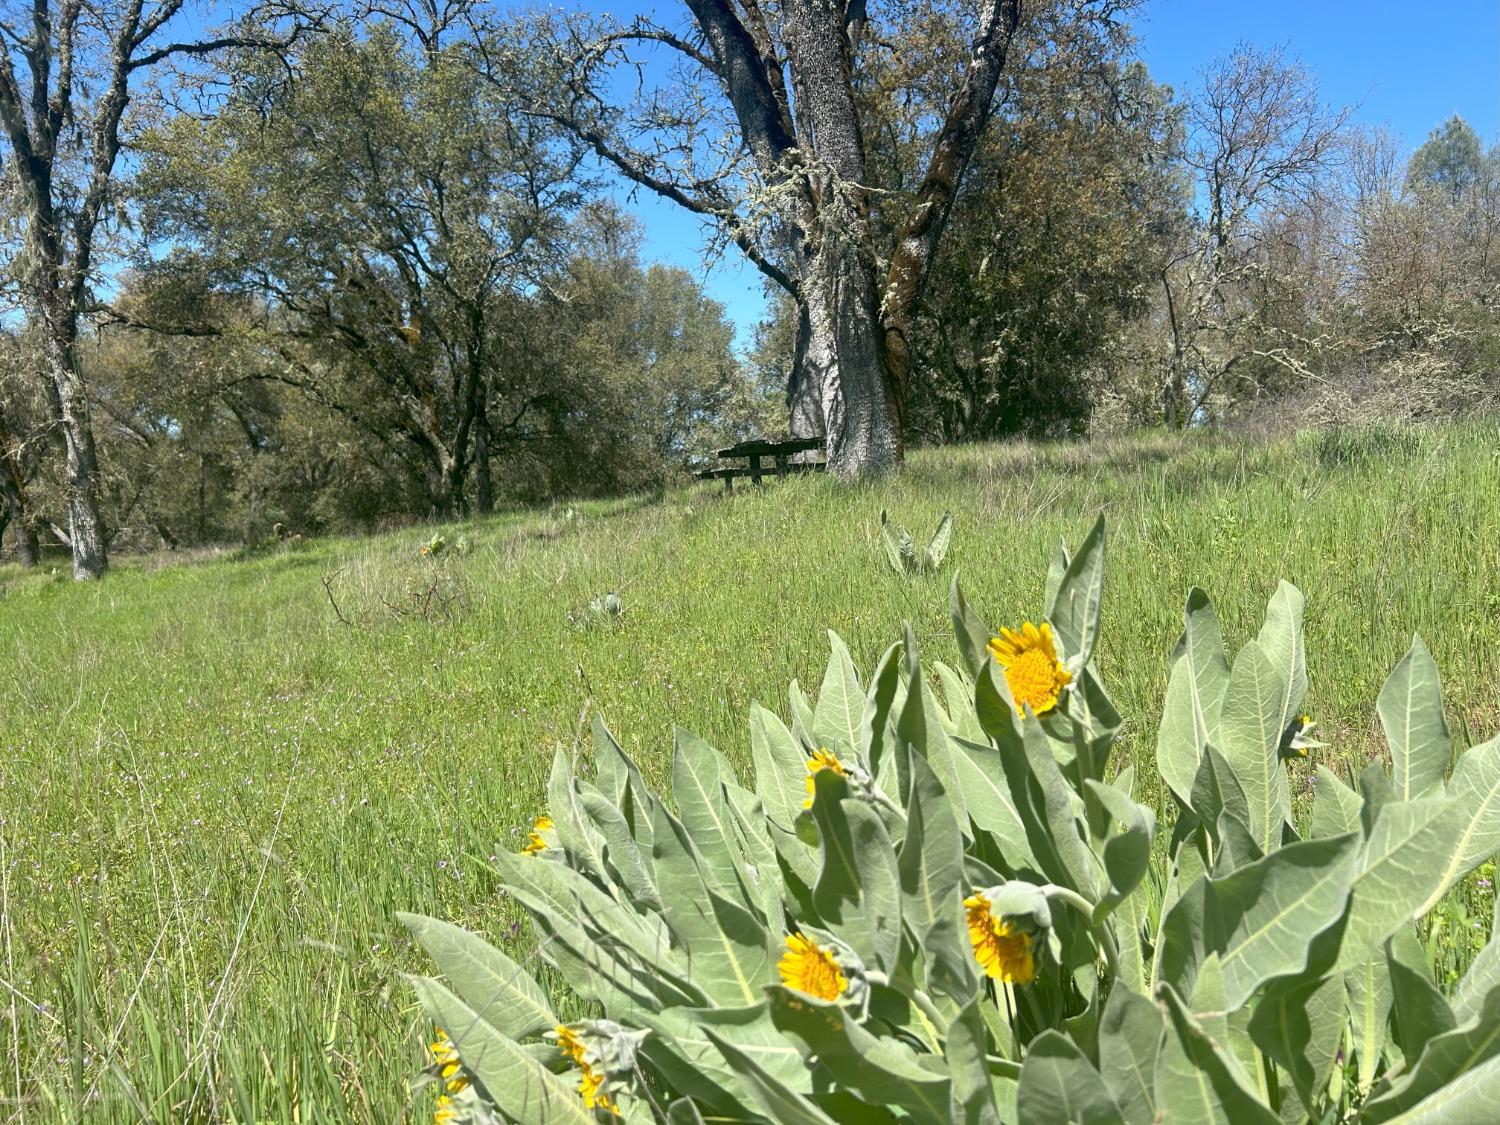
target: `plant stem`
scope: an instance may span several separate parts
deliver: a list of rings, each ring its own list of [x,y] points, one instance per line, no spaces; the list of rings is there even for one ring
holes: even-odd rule
[[[1118,979],[1120,975],[1119,956],[1118,947],[1107,925],[1094,923],[1093,918],[1095,906],[1081,895],[1071,889],[1054,884],[1048,884],[1040,888],[1047,897],[1067,904],[1083,914],[1102,951],[1109,971],[1114,978]]]

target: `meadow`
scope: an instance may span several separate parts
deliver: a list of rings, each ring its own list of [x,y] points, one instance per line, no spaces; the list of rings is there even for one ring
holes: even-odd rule
[[[1327,431],[1278,440],[1156,435],[1078,445],[1017,444],[916,452],[899,477],[853,488],[806,476],[725,497],[708,486],[358,538],[307,541],[199,557],[134,559],[96,586],[0,567],[0,1042],[0,1119],[20,1121],[390,1121],[431,1119],[431,1091],[411,1090],[427,1028],[401,975],[427,967],[393,917],[398,909],[443,916],[525,951],[518,911],[499,894],[488,858],[523,843],[556,747],[584,749],[595,710],[650,773],[666,765],[674,723],[695,731],[743,765],[751,700],[785,713],[788,681],[816,688],[833,628],[864,671],[909,620],[928,659],[954,660],[946,594],[953,571],[989,622],[1015,624],[1040,612],[1047,559],[1060,537],[1076,543],[1102,509],[1110,525],[1099,671],[1126,721],[1121,762],[1150,766],[1169,660],[1190,586],[1213,595],[1231,651],[1251,636],[1279,577],[1306,592],[1310,706],[1326,746],[1312,758],[1345,772],[1384,752],[1373,703],[1386,674],[1420,631],[1443,672],[1449,722],[1464,745],[1500,730],[1500,427],[1472,424],[1401,430]],[[1439,978],[1454,978],[1487,936],[1493,907],[1492,866],[1454,892],[1426,935]],[[881,510],[922,538],[951,510],[954,546],[940,575],[906,578],[888,568],[878,534]],[[620,595],[619,616],[589,609],[607,591]],[[436,530],[447,549],[422,555]]]

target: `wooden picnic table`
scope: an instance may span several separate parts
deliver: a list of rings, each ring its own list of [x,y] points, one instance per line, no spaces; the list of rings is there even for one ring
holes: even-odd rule
[[[735,477],[750,477],[753,483],[759,485],[767,471],[763,466],[764,460],[770,459],[775,467],[771,470],[777,477],[796,472],[820,471],[826,468],[826,460],[794,462],[790,459],[798,454],[823,450],[825,443],[824,438],[802,438],[783,440],[752,439],[717,451],[716,455],[723,461],[748,460],[748,466],[730,465],[702,470],[696,475],[704,479],[720,478],[724,480],[726,493],[732,492]]]

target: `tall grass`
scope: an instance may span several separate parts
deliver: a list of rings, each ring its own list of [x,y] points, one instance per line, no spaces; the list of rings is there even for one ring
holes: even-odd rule
[[[19,1121],[393,1121],[430,1116],[430,1094],[407,1087],[421,1060],[421,1021],[399,975],[424,965],[392,920],[397,908],[431,912],[524,946],[517,915],[498,892],[487,857],[520,844],[555,748],[577,746],[589,709],[601,709],[630,751],[661,779],[674,722],[695,730],[743,764],[751,699],[782,709],[788,680],[815,687],[832,627],[866,668],[909,619],[930,658],[954,659],[946,612],[946,584],[956,566],[973,601],[996,624],[1037,613],[1047,555],[1060,537],[1076,542],[1101,508],[1112,523],[1100,670],[1127,722],[1125,753],[1148,763],[1184,594],[1195,583],[1214,594],[1231,649],[1249,637],[1279,576],[1306,591],[1311,702],[1329,764],[1354,765],[1382,752],[1373,699],[1415,629],[1427,639],[1445,674],[1450,719],[1466,743],[1495,732],[1500,618],[1500,431],[1473,426],[1311,435],[1271,444],[1161,436],[1077,446],[1017,445],[918,453],[900,477],[855,489],[804,476],[723,499],[712,488],[503,517],[442,529],[451,548],[433,560],[417,554],[431,528],[167,566],[133,561],[96,587],[0,567],[0,967],[1,1117]],[[953,553],[941,577],[911,580],[888,570],[878,537],[881,508],[908,527],[929,528],[950,508],[956,519]],[[1456,973],[1488,926],[1493,892],[1476,878],[1449,903],[1430,945],[1439,972]],[[590,599],[617,590],[626,609],[617,620],[588,613]]]

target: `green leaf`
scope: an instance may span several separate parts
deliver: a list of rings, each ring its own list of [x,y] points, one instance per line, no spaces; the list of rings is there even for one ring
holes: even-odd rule
[[[714,1003],[725,1006],[754,1005],[772,976],[767,932],[749,910],[714,891],[704,879],[703,861],[682,823],[658,803],[654,808],[654,838],[653,855],[663,906],[663,915],[692,968],[692,980]]]
[[[603,841],[603,860],[610,877],[623,890],[633,906],[640,910],[660,911],[660,901],[647,863],[624,815],[606,795],[584,782],[577,782],[579,806],[590,819]]]
[[[439,982],[430,978],[413,978],[413,984],[424,1008],[435,1023],[444,1028],[458,1049],[464,1068],[482,1084],[497,1110],[515,1120],[545,1125],[594,1125],[594,1115],[585,1109],[579,1095],[535,1059],[523,1047],[494,1028]]]
[[[1366,1103],[1360,1120],[1375,1123],[1384,1122],[1417,1106],[1423,1101],[1500,1054],[1500,988],[1490,992],[1474,1018],[1460,1027],[1430,1038],[1414,1065],[1409,1065],[1407,1072],[1390,1090]]]
[[[1244,791],[1250,814],[1247,826],[1260,849],[1267,853],[1280,844],[1283,826],[1290,817],[1290,790],[1279,753],[1286,696],[1285,676],[1281,674],[1258,642],[1251,642],[1242,649],[1232,669],[1221,722],[1222,753]]]
[[[1378,696],[1377,709],[1391,753],[1394,790],[1398,799],[1409,800],[1422,796],[1444,781],[1452,753],[1452,741],[1443,713],[1443,701],[1438,668],[1422,639],[1414,634],[1410,648],[1387,679]]]
[[[1304,973],[1280,978],[1267,987],[1249,1019],[1248,1031],[1255,1044],[1291,1076],[1298,1098],[1312,1117],[1322,1091],[1326,1089],[1338,1052],[1345,1025],[1345,987],[1343,977],[1321,975],[1311,970]],[[1329,965],[1336,956],[1339,935],[1335,927],[1320,937],[1329,939],[1327,952],[1309,958]]]
[[[1311,831],[1312,838],[1325,838],[1362,830],[1361,811],[1364,799],[1321,763],[1316,769]]]
[[[1094,912],[1094,921],[1097,925],[1140,885],[1148,871],[1156,818],[1151,810],[1137,803],[1119,790],[1090,778],[1085,780],[1085,786],[1108,812],[1118,829],[1105,840],[1103,848],[1103,863],[1109,882],[1109,889],[1099,900]]]
[[[949,1024],[944,1045],[944,1055],[952,1081],[952,1101],[948,1119],[955,1125],[1001,1125],[1002,1120],[987,1062],[987,1039],[984,1020],[979,1007],[984,999],[977,996],[974,1001],[964,1006]]]
[[[1427,882],[1429,893],[1416,909],[1418,917],[1431,910],[1451,886],[1476,866],[1495,855],[1500,846],[1500,736],[1460,754],[1445,793],[1454,803],[1454,817],[1457,834],[1453,846],[1447,853],[1433,856]]]
[[[847,943],[866,964],[888,972],[896,968],[901,930],[901,900],[894,848],[877,812],[857,800],[847,799],[848,781],[832,770],[820,770],[815,776],[816,792],[812,812],[818,826],[822,862],[812,901],[823,924]]]
[[[882,510],[880,517],[880,524],[881,536],[887,560],[893,571],[903,576],[906,572],[905,561],[894,531],[889,521],[887,512]]]
[[[789,685],[788,696],[791,718],[791,730],[801,745],[809,752],[819,747],[813,732],[814,727],[813,708],[798,681],[794,679]]]
[[[1454,803],[1439,797],[1412,801],[1395,801],[1385,806],[1362,847],[1353,880],[1348,922],[1339,968],[1348,971],[1361,963],[1399,927],[1419,916],[1419,907],[1430,889],[1434,859],[1451,854],[1460,829],[1453,816]]]
[[[835,633],[829,630],[830,656],[814,708],[813,719],[813,735],[840,757],[852,761],[860,759],[862,747],[860,743],[865,694],[845,644]]]
[[[755,770],[755,788],[769,818],[784,829],[790,829],[803,808],[808,758],[797,740],[776,715],[756,703],[752,703],[750,710],[750,729],[752,758]]]
[[[840,1004],[819,1001],[779,985],[767,990],[772,1023],[802,1045],[804,1060],[810,1065],[821,1063],[836,1079],[837,1084],[872,1104],[899,1106],[916,1122],[947,1125],[951,1094],[951,1079],[923,1066],[916,1052],[898,1039],[877,1037],[851,1018]]]
[[[1304,597],[1296,587],[1282,580],[1267,607],[1266,617],[1256,642],[1267,655],[1281,682],[1283,691],[1278,730],[1283,730],[1297,716],[1307,689],[1307,677],[1303,644],[1303,629]]]
[[[1452,1003],[1455,1018],[1462,1024],[1476,1017],[1486,998],[1493,991],[1500,988],[1500,926],[1492,926],[1490,939],[1477,955],[1454,992]]]
[[[934,670],[943,687],[943,695],[953,734],[977,742],[985,737],[974,711],[974,683],[967,675],[943,662],[934,662]]]
[[[851,803],[843,810],[850,824],[852,842],[860,885],[862,925],[868,933],[874,956],[873,963],[889,974],[897,969],[902,931],[901,888],[895,848],[878,813],[863,803]]]
[[[614,803],[629,826],[633,836],[641,847],[650,847],[649,805],[651,800],[648,788],[636,764],[622,748],[607,727],[602,716],[596,712],[593,717],[592,730],[595,749],[595,769],[599,789]]]
[[[1060,1032],[1048,1029],[1037,1036],[1028,1047],[1021,1069],[1017,1102],[1020,1119],[1030,1125],[1116,1125],[1124,1116],[1104,1080],[1074,1043]]]
[[[1213,606],[1202,589],[1190,589],[1184,612],[1184,630],[1174,653],[1167,699],[1158,735],[1157,756],[1159,770],[1183,803],[1190,804],[1191,791],[1204,745],[1218,742],[1223,703],[1230,679],[1230,667],[1223,648],[1220,628]]]
[[[921,667],[915,636],[909,625],[904,628],[904,663],[907,676],[907,689],[897,726],[897,735],[905,744],[927,759],[945,790],[963,827],[967,827],[963,798],[957,783],[947,735],[940,720],[941,708],[927,683]]]
[[[741,898],[741,865],[733,844],[734,838],[724,787],[725,779],[733,780],[733,772],[718,751],[689,731],[677,727],[674,732],[674,752],[672,764],[673,792],[680,819],[704,860],[706,881],[715,889],[729,897]]]
[[[1035,865],[1025,827],[1007,784],[999,752],[993,746],[955,738],[952,747],[957,783],[963,790],[968,814],[978,828],[994,836],[1007,863],[1013,868]]]
[[[602,877],[605,869],[603,853],[604,840],[585,815],[579,804],[571,755],[559,747],[554,754],[548,785],[548,811],[553,821],[559,845],[573,868],[596,877]]]
[[[1471,1070],[1455,1081],[1445,1086],[1412,1109],[1390,1120],[1392,1125],[1494,1125],[1497,1104],[1500,1100],[1500,1057],[1492,1057],[1482,1065]]]
[[[1384,951],[1380,950],[1363,964],[1345,972],[1343,977],[1350,1023],[1350,1039],[1357,1066],[1357,1081],[1360,1091],[1368,1091],[1374,1080],[1382,1060],[1393,999],[1391,981]]]
[[[927,567],[934,570],[941,566],[948,552],[952,536],[953,518],[951,512],[945,512],[942,517],[926,550]]]
[[[1048,608],[1047,616],[1062,644],[1066,660],[1075,671],[1089,662],[1097,638],[1104,569],[1105,519],[1101,513],[1075,554],[1071,558]]]
[[[662,1074],[670,1088],[696,1098],[718,1113],[718,1120],[737,1120],[744,1114],[752,1097],[749,1085],[727,1062],[718,1044],[727,1041],[780,1084],[801,1094],[812,1091],[811,1077],[797,1048],[772,1024],[765,1000],[752,1006],[737,1008],[677,1008],[641,1011],[635,1014],[642,1026],[652,1031],[641,1047],[651,1067]]]
[[[907,829],[898,858],[903,917],[930,960],[930,985],[962,1005],[972,996],[978,985],[962,915],[964,864],[963,845],[953,810],[933,770],[919,755],[909,754],[912,781],[907,804]]]
[[[1392,936],[1386,947],[1386,958],[1391,980],[1393,1001],[1391,1027],[1391,1036],[1407,1060],[1417,1059],[1431,1041],[1454,1030],[1456,1023],[1451,1007],[1433,980],[1424,951],[1413,927],[1408,925]]]
[[[1153,1083],[1163,1026],[1162,1014],[1145,996],[1117,983],[1109,992],[1100,1025],[1098,1046],[1101,1074],[1112,1094],[1126,1125],[1151,1125],[1155,1120]]]
[[[838,1125],[835,1121],[824,1113],[812,1102],[777,1078],[750,1055],[714,1031],[705,1029],[705,1033],[729,1066],[744,1082],[758,1103],[778,1125]]]
[[[440,920],[416,914],[398,913],[396,918],[412,933],[457,993],[474,1011],[477,1017],[517,1040],[554,1028],[559,1023],[544,992],[530,974],[499,949],[473,933]]]
[[[1187,1009],[1172,985],[1160,981],[1157,986],[1157,1001],[1170,1022],[1157,1063],[1153,1088],[1160,1121],[1192,1122],[1196,1125],[1280,1125],[1278,1117],[1247,1089],[1235,1063],[1225,1048],[1213,1040]]]
[[[959,575],[955,573],[950,590],[950,610],[959,651],[964,663],[971,675],[977,676],[987,656],[988,644],[995,634],[980,616],[971,608],[962,591],[959,580]]]
[[[862,714],[860,735],[861,745],[865,750],[869,772],[878,784],[883,777],[894,775],[893,753],[894,719],[901,690],[900,669],[905,647],[897,642],[885,650],[872,675]]]
[[[1232,768],[1212,743],[1206,743],[1192,789],[1190,806],[1202,824],[1214,827],[1217,839],[1217,826],[1221,816],[1227,814],[1249,828],[1250,818],[1249,805],[1244,792]]]
[[[1164,919],[1157,977],[1189,992],[1201,960],[1213,952],[1220,956],[1229,1009],[1240,1008],[1263,982],[1306,966],[1314,937],[1343,918],[1359,845],[1358,837],[1352,834],[1328,840],[1304,841],[1285,846],[1223,878],[1198,882],[1175,903]]]

